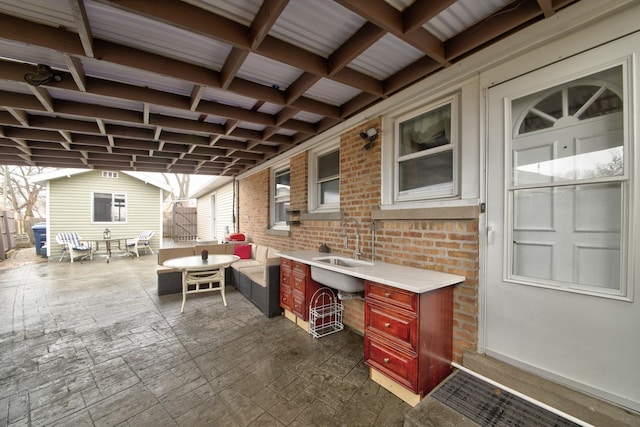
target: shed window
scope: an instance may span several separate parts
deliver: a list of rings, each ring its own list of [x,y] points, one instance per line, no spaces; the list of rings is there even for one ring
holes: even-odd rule
[[[121,193],[93,193],[93,222],[126,222],[127,218],[127,206],[126,195]]]

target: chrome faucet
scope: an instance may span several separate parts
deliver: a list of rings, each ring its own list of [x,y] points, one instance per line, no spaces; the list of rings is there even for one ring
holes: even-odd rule
[[[348,239],[346,227],[345,222],[348,221],[354,221],[356,228],[356,242],[354,252],[354,259],[358,260],[362,254],[359,247],[360,239],[359,227],[359,223],[356,218],[352,217],[346,217],[343,223],[345,233],[344,242],[344,248],[348,248]]]

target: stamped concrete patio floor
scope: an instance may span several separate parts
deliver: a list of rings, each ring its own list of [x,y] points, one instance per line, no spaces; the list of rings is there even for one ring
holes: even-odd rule
[[[224,307],[218,293],[190,296],[184,314],[180,314],[181,295],[157,297],[156,292],[156,256],[146,255],[136,259],[116,256],[108,265],[100,256],[84,263],[46,262],[0,270],[0,426],[56,425],[65,426],[121,425],[126,426],[313,426],[401,426],[409,406],[367,378],[369,369],[363,364],[363,338],[348,330],[316,340],[284,317],[268,319],[232,287],[227,287],[228,307]]]

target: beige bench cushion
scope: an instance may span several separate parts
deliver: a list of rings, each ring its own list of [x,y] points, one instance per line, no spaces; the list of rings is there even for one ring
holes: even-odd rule
[[[203,250],[207,250],[209,254],[229,254],[234,255],[234,245],[224,244],[199,244],[195,246],[195,255],[200,254]]]
[[[248,277],[249,279],[263,287],[266,287],[265,272],[265,267],[260,265],[261,266],[253,266],[245,267],[240,269],[240,273],[241,273]]]
[[[258,245],[257,244],[255,253],[256,253],[255,259],[262,264],[266,264],[268,249],[270,249],[266,246],[262,245]]]
[[[166,248],[159,249],[158,254],[158,264],[161,266],[166,260],[176,258],[184,257],[188,256],[192,256],[195,254],[193,245],[188,247],[184,247]]]
[[[251,259],[247,259],[245,260],[241,260],[237,261],[232,264],[231,265],[232,269],[239,270],[243,268],[250,267],[261,266],[261,265],[258,261]]]

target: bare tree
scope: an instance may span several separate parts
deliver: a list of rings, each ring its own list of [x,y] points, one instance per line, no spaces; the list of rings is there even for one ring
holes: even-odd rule
[[[596,166],[597,176],[601,177],[608,176],[620,176],[624,174],[624,159],[621,149],[620,151],[611,153],[611,161],[606,163],[601,163]]]
[[[17,166],[5,166],[3,168],[3,174],[2,197],[4,209],[12,209],[24,219],[30,219],[36,217],[44,217],[44,200],[41,194],[43,187],[42,185],[30,182],[30,177],[43,173],[46,169],[41,167]]]
[[[189,187],[190,183],[190,175],[186,174],[177,174],[161,173],[167,185],[171,186],[172,192],[173,200],[184,200],[188,198]],[[175,187],[179,191],[176,193]],[[174,184],[176,185],[172,184],[172,180]]]

